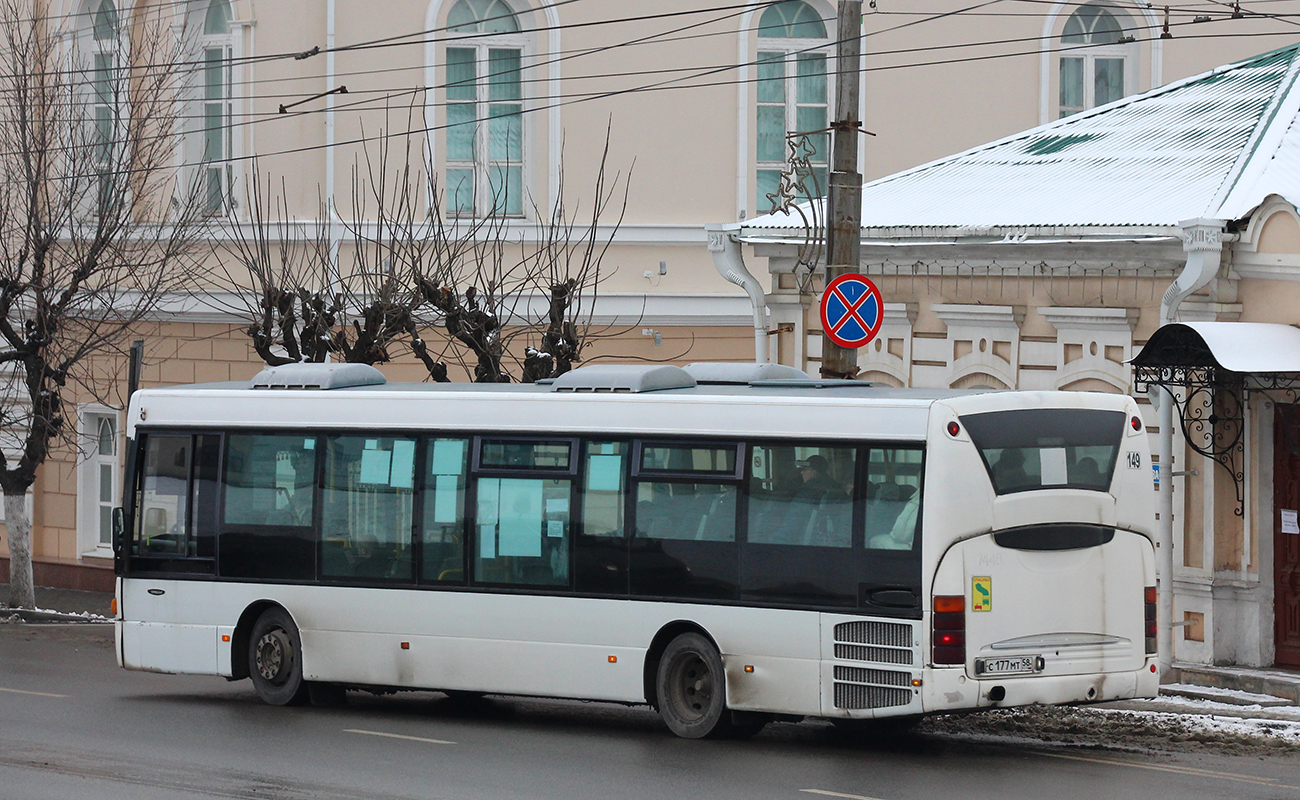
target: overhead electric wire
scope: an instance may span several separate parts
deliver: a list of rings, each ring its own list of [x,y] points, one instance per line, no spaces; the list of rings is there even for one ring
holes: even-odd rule
[[[697,81],[712,75],[756,65],[757,61],[703,68],[689,68],[693,74],[645,85],[595,92],[554,95],[548,103],[525,108],[521,113],[537,113],[579,103],[609,99],[637,93],[689,89],[697,89],[756,82],[758,78],[736,79],[683,84],[682,81]],[[866,67],[863,71],[869,72],[960,63],[1039,54],[1042,50],[1035,50]],[[330,146],[323,143],[256,154],[189,162],[182,165],[187,167],[244,161],[322,150]],[[333,147],[346,147],[379,140],[420,135],[446,129],[454,125],[441,124],[337,142]],[[1032,0],[992,0],[968,8],[942,13],[923,20],[916,20],[885,30],[863,33],[863,38],[938,19],[942,19],[999,2],[1032,2]],[[399,96],[427,91],[429,87],[409,87],[389,92],[378,98],[370,98],[339,106],[335,110],[361,107],[378,102],[385,102]],[[1277,36],[1277,32],[1266,31],[1241,34],[1213,34],[1178,37],[1184,39],[1231,38],[1242,36]],[[286,115],[273,115],[238,123],[242,126],[264,123],[274,119],[321,113],[321,110],[309,110]],[[892,52],[913,52],[920,49],[939,50],[973,47],[987,43],[959,43]],[[837,43],[820,42],[814,46],[785,54],[788,56],[824,49]],[[438,107],[446,103],[416,105],[411,108]],[[1025,37],[1023,41],[1040,41],[1045,37]],[[1095,45],[1080,45],[1063,49],[1084,49]],[[581,76],[587,78],[616,77],[609,75]],[[1205,24],[1194,22],[1180,22],[1173,25]],[[1141,27],[1148,29],[1164,27],[1156,24]],[[1019,40],[1004,40],[996,43],[1014,43]],[[1140,40],[1151,41],[1156,36]],[[644,71],[631,74],[651,74]]]

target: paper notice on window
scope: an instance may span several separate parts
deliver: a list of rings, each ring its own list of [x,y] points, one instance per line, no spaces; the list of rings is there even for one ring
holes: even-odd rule
[[[365,484],[388,484],[389,480],[391,460],[391,451],[368,449],[362,452],[361,465],[359,481]]]
[[[519,479],[500,479],[500,502],[498,510],[499,528],[498,555],[505,556],[537,557],[541,555],[543,508],[543,482],[539,480]]]
[[[392,460],[391,485],[395,488],[413,488],[414,480],[415,440],[398,440],[393,441]]]
[[[1044,448],[1040,450],[1041,478],[1041,485],[1046,486],[1063,485],[1068,483],[1067,468],[1067,456],[1065,448]]]
[[[1298,522],[1298,511],[1291,509],[1281,509],[1281,531],[1285,534],[1300,534],[1300,522]]]
[[[587,490],[592,491],[619,491],[621,487],[622,463],[622,457],[617,455],[590,455],[588,463]]]
[[[484,559],[493,559],[496,555],[496,526],[491,524],[481,524],[479,528],[480,557]]]
[[[457,523],[459,477],[455,475],[438,475],[435,482],[434,503],[434,523]]]
[[[433,452],[431,460],[431,474],[438,475],[459,475],[462,470],[465,442],[461,440],[436,440],[433,444]]]

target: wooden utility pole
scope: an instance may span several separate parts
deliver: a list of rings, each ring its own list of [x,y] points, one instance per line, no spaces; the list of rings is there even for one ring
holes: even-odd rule
[[[860,255],[861,195],[862,176],[858,170],[859,92],[862,5],[861,0],[839,0],[838,7],[836,70],[836,104],[835,119],[831,124],[833,138],[827,214],[827,283],[841,275],[858,271]],[[855,350],[839,346],[823,333],[821,375],[828,378],[854,378],[857,372],[857,355]]]

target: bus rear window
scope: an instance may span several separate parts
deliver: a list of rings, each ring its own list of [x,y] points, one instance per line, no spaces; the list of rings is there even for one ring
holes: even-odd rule
[[[961,418],[984,462],[998,495],[1028,490],[1066,488],[1106,491],[1110,485],[1123,432],[1125,414],[1119,411],[1068,409],[1029,409],[968,415]]]

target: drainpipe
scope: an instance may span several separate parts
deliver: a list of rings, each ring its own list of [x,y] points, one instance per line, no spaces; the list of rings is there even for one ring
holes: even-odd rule
[[[332,92],[335,87],[335,76],[336,0],[328,0],[327,5],[326,56],[326,73],[325,90],[332,93],[326,94],[325,133],[325,173],[327,212],[327,219],[330,247],[330,278],[337,280],[339,276],[339,259],[340,235],[337,223],[338,217],[335,206],[336,173],[335,156],[336,131],[335,126],[335,96]]]
[[[742,249],[736,237],[741,223],[707,225],[708,245],[713,257],[715,268],[724,279],[743,288],[749,296],[753,308],[754,320],[755,354],[756,363],[763,364],[769,361],[766,317],[767,313],[765,295],[761,284],[747,269],[744,263]]]
[[[1173,648],[1173,577],[1174,573],[1173,478],[1174,404],[1172,394],[1155,393],[1152,398],[1157,404],[1159,429],[1158,452],[1161,475],[1157,501],[1158,518],[1157,535],[1158,557],[1157,562],[1159,618],[1162,622],[1159,631],[1158,648],[1162,678],[1172,667]],[[1222,253],[1224,220],[1198,218],[1180,222],[1187,261],[1185,266],[1165,293],[1161,303],[1160,322],[1162,326],[1176,321],[1179,306],[1189,296],[1210,284],[1218,274]]]

